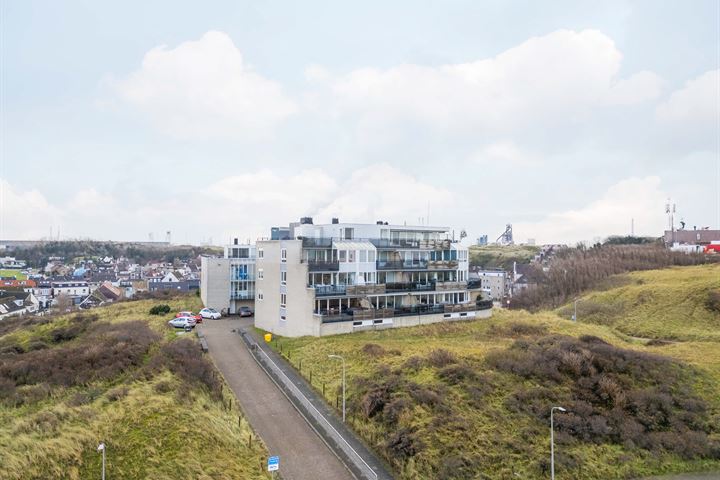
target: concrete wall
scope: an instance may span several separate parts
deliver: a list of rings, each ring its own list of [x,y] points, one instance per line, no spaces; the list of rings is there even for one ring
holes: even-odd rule
[[[201,259],[201,271],[200,294],[203,303],[206,307],[213,308],[220,311],[229,309],[230,295],[230,260],[225,258],[206,257],[204,255]]]

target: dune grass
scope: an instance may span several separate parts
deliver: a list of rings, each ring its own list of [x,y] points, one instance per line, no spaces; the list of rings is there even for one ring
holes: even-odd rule
[[[487,245],[483,246],[471,246],[469,249],[470,261],[472,265],[479,265],[488,268],[502,268],[506,270],[512,270],[513,262],[522,263],[527,263],[533,259],[540,251],[540,247],[529,245],[509,245],[505,246],[497,245]]]
[[[709,442],[720,442],[720,354],[713,319],[697,312],[703,295],[692,293],[699,288],[714,288],[713,277],[718,267],[691,267],[641,273],[625,286],[617,287],[627,301],[649,289],[656,295],[683,299],[679,302],[667,302],[674,312],[642,306],[630,316],[643,324],[643,329],[628,328],[631,320],[591,323],[573,322],[555,312],[496,311],[491,319],[451,323],[315,338],[275,338],[271,345],[284,354],[332,405],[339,405],[341,369],[338,361],[326,358],[328,354],[341,354],[347,360],[349,421],[362,438],[392,465],[401,479],[462,478],[546,478],[548,465],[548,419],[541,413],[532,414],[524,410],[538,408],[543,411],[555,401],[572,402],[578,385],[572,381],[551,382],[498,369],[491,364],[494,358],[504,359],[526,341],[530,344],[549,338],[580,338],[590,334],[624,351],[638,352],[663,366],[668,358],[668,382],[674,395],[681,393],[704,403]],[[591,479],[630,478],[669,473],[720,470],[720,458],[710,454],[675,453],[661,448],[654,450],[621,443],[581,440],[560,433],[557,458],[558,478]],[[663,389],[663,381],[647,383],[643,377],[622,377],[635,396]],[[670,331],[687,341],[649,345],[635,334],[658,331],[665,339]],[[611,301],[613,289],[588,295],[600,302]],[[449,364],[432,365],[437,351],[449,352]],[[692,335],[680,335],[683,326],[692,325]],[[676,413],[682,415],[682,407],[674,407]]]
[[[178,368],[168,368],[165,357],[168,346],[195,338],[194,334],[178,336],[165,323],[171,316],[152,317],[147,311],[158,301],[144,300],[98,308],[84,314],[99,316],[89,323],[73,320],[77,314],[63,315],[46,324],[26,326],[0,337],[0,346],[6,347],[0,354],[0,382],[4,376],[3,360],[16,362],[29,355],[51,354],[54,349],[93,349],[108,325],[117,325],[121,336],[123,325],[149,325],[153,341],[138,365],[133,364],[110,375],[79,383],[70,375],[65,386],[52,381],[18,385],[15,394],[0,395],[0,449],[2,461],[0,479],[76,479],[99,478],[101,459],[95,448],[101,441],[107,444],[107,478],[138,479],[262,479],[270,477],[262,468],[267,455],[264,445],[252,432],[230,391],[210,363],[197,354],[193,365],[196,377]],[[53,343],[52,331],[73,326],[84,325],[74,338]],[[195,296],[160,302],[170,304],[173,309],[197,309],[199,302]],[[42,342],[48,345],[42,349],[18,354],[8,353],[9,346],[18,350]],[[209,376],[211,388],[202,383],[202,374]]]
[[[632,273],[614,278],[619,286],[587,294],[579,298],[577,305],[580,322],[607,325],[630,336],[664,340],[720,341],[720,312],[707,309],[706,302],[711,292],[720,290],[720,264],[689,267],[681,267]],[[559,315],[568,318],[572,315],[573,304],[557,309]]]

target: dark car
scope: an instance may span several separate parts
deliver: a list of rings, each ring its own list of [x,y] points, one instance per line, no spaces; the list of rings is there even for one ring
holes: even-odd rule
[[[239,314],[242,318],[243,317],[253,316],[253,310],[246,306],[242,306],[243,307],[240,307]]]

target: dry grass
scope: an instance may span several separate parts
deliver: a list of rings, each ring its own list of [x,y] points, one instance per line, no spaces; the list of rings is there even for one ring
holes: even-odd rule
[[[533,416],[508,412],[508,401],[513,393],[547,387],[547,383],[495,370],[487,364],[487,358],[510,347],[518,339],[531,339],[553,335],[581,336],[593,335],[617,347],[667,356],[690,366],[695,371],[688,379],[693,393],[707,403],[711,425],[720,425],[720,349],[715,341],[717,333],[713,318],[697,314],[701,295],[691,295],[688,290],[714,287],[718,266],[683,268],[634,274],[632,283],[589,295],[600,301],[611,301],[614,293],[621,293],[625,300],[641,294],[647,287],[661,296],[674,297],[672,314],[639,303],[640,309],[616,327],[614,322],[574,323],[555,312],[496,311],[491,319],[370,332],[319,338],[277,338],[272,344],[290,360],[334,406],[339,396],[341,372],[339,362],[327,358],[328,354],[345,355],[348,369],[349,401],[353,428],[375,449],[389,460],[402,479],[461,478],[545,478],[543,468],[547,466],[547,423]],[[720,470],[720,460],[682,458],[618,444],[568,441],[559,447],[558,474],[566,478],[585,479],[630,478],[663,473]],[[368,382],[386,382],[403,384],[399,391],[390,387],[389,401],[397,400],[388,413],[368,418],[361,412],[373,411],[373,400],[366,396]],[[688,341],[648,347],[646,339],[635,338],[628,333],[648,332],[680,333],[684,324]],[[457,359],[458,365],[440,368],[428,364],[430,353],[439,349],[445,350]],[[570,394],[562,383],[557,392],[559,398]],[[399,398],[409,394],[413,400],[408,408]],[[642,323],[642,328],[629,328],[632,318]],[[397,411],[400,416],[396,424],[386,424]],[[716,429],[709,437],[717,442],[720,438]],[[403,452],[412,451],[417,446],[418,454],[405,456]]]
[[[154,335],[154,344],[147,353],[144,366],[129,367],[113,377],[69,387],[44,384],[20,385],[18,390],[26,400],[17,406],[0,402],[0,451],[2,455],[1,479],[76,479],[99,478],[101,457],[96,451],[97,444],[103,440],[107,445],[107,469],[109,478],[136,479],[261,479],[270,477],[262,468],[267,452],[256,436],[249,444],[251,431],[228,388],[224,387],[219,393],[203,384],[202,379],[186,375],[178,376],[167,370],[160,359],[166,345],[175,339],[175,333],[164,324],[169,318],[148,315],[148,310],[156,302],[149,300],[117,304],[91,311],[100,317],[86,333],[43,351],[66,347],[79,348],[92,339],[94,325],[146,322],[162,336]],[[55,329],[72,324],[71,316],[63,316],[46,325],[35,325],[0,337],[2,344],[18,342],[24,345],[48,336]],[[199,302],[194,296],[169,302],[174,309],[198,309]]]

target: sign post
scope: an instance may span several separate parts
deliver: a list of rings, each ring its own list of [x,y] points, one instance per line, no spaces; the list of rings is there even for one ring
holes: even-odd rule
[[[279,456],[272,456],[268,458],[267,468],[269,472],[273,472],[272,475],[274,479],[274,472],[279,470]]]

